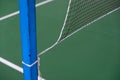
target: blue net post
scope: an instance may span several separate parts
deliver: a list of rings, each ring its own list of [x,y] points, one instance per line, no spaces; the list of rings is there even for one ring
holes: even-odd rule
[[[37,43],[36,38],[36,15],[35,4],[35,0],[19,0],[20,10],[20,29],[21,33],[22,47],[22,60],[23,66],[24,76],[24,80],[38,80],[38,76],[37,61],[37,50],[36,43],[37,45],[36,41]]]

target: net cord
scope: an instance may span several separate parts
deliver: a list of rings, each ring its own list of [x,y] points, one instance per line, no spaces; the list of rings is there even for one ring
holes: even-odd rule
[[[63,26],[61,30],[60,34],[56,42],[51,46],[39,53],[38,56],[39,56],[45,53],[56,46],[58,44],[61,42],[60,39],[62,35],[64,29],[67,19],[70,8],[71,2],[71,0],[69,0],[68,8],[66,14],[66,16],[64,20]]]

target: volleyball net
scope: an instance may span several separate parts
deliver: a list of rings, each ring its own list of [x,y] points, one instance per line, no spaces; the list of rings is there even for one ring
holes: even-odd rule
[[[120,9],[120,0],[69,0],[68,7],[67,12],[66,10],[66,15],[61,31],[57,41],[51,46],[46,49],[38,54],[38,56],[39,56],[45,53],[49,50],[51,49],[58,44],[72,35],[86,27],[95,22],[112,13]]]
[[[51,49],[53,48],[64,40],[71,36],[72,35],[86,27],[95,22],[112,13],[120,9],[120,0],[69,0],[68,7],[68,8],[66,12],[66,16],[62,27],[61,30],[60,34],[57,40],[54,44],[38,54],[38,57],[41,57],[39,56],[45,53]]]

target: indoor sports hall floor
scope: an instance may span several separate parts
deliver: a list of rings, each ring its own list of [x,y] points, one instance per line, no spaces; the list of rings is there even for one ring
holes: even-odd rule
[[[109,15],[89,26],[80,31],[64,41],[49,51],[41,56],[41,67],[40,67],[42,75],[46,80],[120,80],[120,10],[117,11]],[[18,5],[18,0],[0,0],[0,59],[1,57],[21,67],[22,66],[21,61],[21,50],[20,31],[19,16],[17,11],[19,10]],[[57,39],[64,21],[65,15],[67,8],[68,0],[52,0],[54,1],[47,0],[48,2],[43,4],[39,4],[42,2],[46,2],[46,0],[37,0],[36,3],[41,5],[36,8],[37,20],[37,45],[38,53],[42,51],[50,46],[55,43]],[[23,75],[19,72],[7,66],[0,62],[0,80],[23,80]],[[14,16],[9,16],[12,14]]]

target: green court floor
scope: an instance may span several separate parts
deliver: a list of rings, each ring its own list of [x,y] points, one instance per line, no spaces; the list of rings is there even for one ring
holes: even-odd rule
[[[46,80],[120,80],[120,10],[117,11],[90,25],[67,39],[49,51],[44,54],[40,56],[41,60],[41,67],[40,67],[42,75]],[[56,42],[63,24],[67,8],[68,2],[70,0],[55,0],[53,1],[43,5],[36,8],[37,22],[37,47],[38,53],[42,51],[50,46]],[[19,15],[15,15],[15,16],[2,20],[0,20],[0,57],[10,61],[15,64],[21,67],[22,67],[21,50],[20,29],[19,19]],[[1,63],[0,64],[0,80],[23,80],[23,75],[19,72]],[[18,5],[18,0],[0,0],[0,19],[4,16],[19,10]],[[41,2],[45,0],[37,0],[36,3],[40,3]]]

